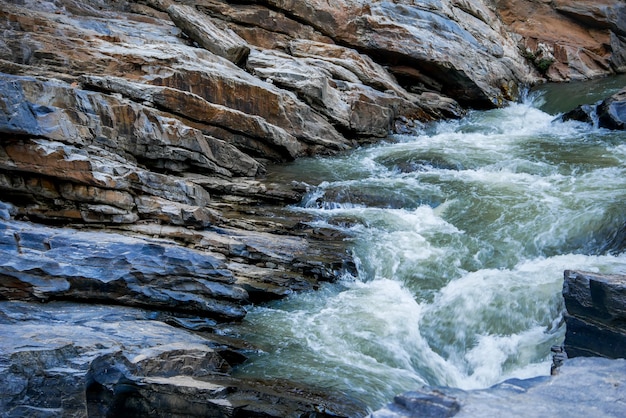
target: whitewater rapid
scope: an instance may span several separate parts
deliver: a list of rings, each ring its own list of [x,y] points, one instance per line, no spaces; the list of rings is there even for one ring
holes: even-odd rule
[[[314,186],[301,203],[289,209],[315,216],[312,224],[339,229],[350,236],[350,246],[358,271],[357,277],[346,274],[338,283],[324,285],[320,291],[293,295],[285,300],[252,308],[239,332],[263,350],[237,372],[253,376],[289,379],[348,392],[375,408],[392,399],[394,395],[423,385],[443,385],[467,389],[487,387],[511,377],[526,378],[550,373],[550,346],[561,343],[564,337],[562,290],[564,269],[579,269],[597,272],[626,273],[626,255],[617,248],[615,232],[626,223],[626,134],[598,129],[582,122],[565,122],[539,109],[537,97],[496,110],[472,112],[464,119],[425,125],[410,135],[396,135],[380,145],[365,147],[340,157],[304,159],[276,170],[275,181],[304,181]]]

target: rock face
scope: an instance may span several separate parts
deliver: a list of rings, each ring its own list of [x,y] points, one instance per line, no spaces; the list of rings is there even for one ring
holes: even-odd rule
[[[516,35],[527,57],[549,81],[563,81],[587,79],[612,73],[624,73],[626,64],[626,6],[624,2],[611,0],[584,0],[575,2],[564,0],[547,1],[539,0],[504,0],[495,3],[500,15],[510,31]]]
[[[565,349],[568,357],[589,356],[595,356],[613,358],[626,358],[626,275],[605,275],[576,271],[567,270],[564,274],[563,294],[567,311],[565,315],[566,326]]]
[[[481,2],[433,1],[422,4],[415,2],[391,2],[350,0],[330,3],[325,1],[309,0],[305,1],[268,1],[270,5],[283,13],[311,26],[335,42],[364,52],[390,67],[390,71],[415,91],[433,90],[441,92],[463,103],[481,107],[491,107],[515,96],[516,81],[527,81],[528,72],[515,45],[502,29],[501,23],[495,14]]]
[[[587,104],[579,106],[563,115],[562,118],[565,120],[576,120],[593,124],[601,128],[620,130],[626,129],[626,88],[606,99],[593,104]],[[622,248],[626,247],[626,243],[615,243]]]
[[[519,48],[521,30],[515,23],[523,2],[495,2],[484,0],[374,1],[346,0],[331,2],[315,0],[250,2],[166,0],[0,0],[0,202],[0,320],[9,337],[0,340],[0,410],[8,416],[99,416],[144,415],[156,409],[164,416],[246,416],[362,416],[366,409],[339,394],[298,387],[295,383],[246,381],[229,377],[230,367],[243,360],[249,347],[232,339],[226,326],[243,318],[248,305],[311,289],[355,267],[345,248],[344,237],[307,226],[304,214],[296,220],[280,208],[301,199],[307,185],[269,184],[262,178],[270,166],[304,156],[339,153],[435,119],[461,117],[467,108],[492,108],[517,98],[520,88],[541,78]],[[553,2],[561,22],[592,27],[595,47],[582,38],[572,44],[595,50],[606,68],[579,73],[588,76],[623,71],[623,4]]]

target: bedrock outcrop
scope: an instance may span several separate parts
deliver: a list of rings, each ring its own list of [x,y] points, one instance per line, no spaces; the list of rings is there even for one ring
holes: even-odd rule
[[[366,409],[339,394],[286,382],[251,382],[231,378],[228,371],[254,349],[228,335],[228,324],[242,320],[249,304],[280,298],[296,291],[309,291],[355,267],[345,247],[347,237],[308,224],[305,215],[294,216],[281,208],[300,201],[308,186],[304,184],[272,184],[263,179],[271,165],[306,156],[340,153],[436,119],[461,117],[468,108],[493,108],[517,98],[521,88],[544,77],[530,62],[503,2],[472,0],[390,1],[306,1],[43,0],[0,0],[0,206],[0,321],[3,325],[0,359],[1,409],[8,416],[106,416],[149,413],[159,401],[167,417],[185,409],[190,415],[243,416],[360,416]],[[612,5],[599,25],[597,15],[560,5],[559,18],[592,27],[610,65],[582,76],[606,74],[624,70],[617,46],[624,36],[620,5]]]
[[[230,378],[229,371],[246,357],[241,354],[247,347],[235,341],[222,338],[208,331],[211,325],[158,311],[149,311],[126,307],[55,302],[45,304],[17,301],[0,301],[0,321],[3,337],[0,341],[0,386],[0,417],[65,417],[69,416],[112,417],[116,416],[155,417],[269,417],[306,416],[313,413],[326,417],[343,417],[364,416],[363,406],[344,397],[302,387],[296,383]]]
[[[615,274],[611,275],[580,271],[567,270],[564,274],[564,280],[563,293],[566,310],[564,317],[566,324],[566,332],[564,348],[569,357],[585,356],[589,357],[626,358],[626,275]]]
[[[620,1],[608,0],[584,0],[580,1],[556,0],[552,1],[536,0],[503,0],[494,2],[498,11],[510,33],[517,38],[527,57],[548,80],[558,81],[582,80],[614,73],[623,73],[626,69],[626,4]]]

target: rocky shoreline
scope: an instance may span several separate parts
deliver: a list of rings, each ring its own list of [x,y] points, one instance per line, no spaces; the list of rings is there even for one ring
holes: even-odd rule
[[[0,416],[114,416],[124,413],[155,416],[364,416],[368,407],[339,394],[290,382],[266,382],[232,378],[229,373],[254,348],[223,331],[228,324],[242,319],[249,304],[280,298],[293,292],[312,290],[354,268],[343,235],[310,226],[282,210],[286,204],[298,202],[307,189],[305,184],[270,184],[263,179],[268,167],[304,156],[336,154],[433,120],[461,117],[468,108],[495,108],[517,98],[523,87],[545,80],[564,81],[615,74],[626,71],[624,4],[616,1],[566,2],[440,0],[431,2],[289,1],[232,2],[213,0],[196,2],[161,0],[0,0],[0,227],[0,320],[3,330],[0,351]]]
[[[487,389],[466,391],[448,388],[425,388],[399,395],[387,406],[372,413],[371,418],[396,418],[424,416],[432,417],[483,417],[499,415],[521,416],[533,418],[564,414],[569,417],[586,417],[598,415],[605,417],[621,417],[626,409],[626,403],[622,395],[626,372],[626,275],[612,275],[566,270],[564,274],[563,295],[565,306],[564,319],[566,327],[564,347],[553,347],[554,355],[551,376],[543,376],[530,379],[510,379]]]

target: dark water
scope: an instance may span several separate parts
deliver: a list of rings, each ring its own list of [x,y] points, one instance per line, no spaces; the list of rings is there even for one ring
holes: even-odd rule
[[[273,170],[270,181],[304,181],[315,186],[309,195],[290,210],[314,215],[317,224],[340,229],[352,236],[350,243],[358,267],[358,277],[346,276],[339,283],[325,286],[318,292],[294,295],[286,300],[252,308],[239,332],[264,350],[237,372],[244,375],[284,378],[341,390],[362,399],[373,409],[391,400],[395,394],[424,385],[445,385],[467,389],[486,387],[511,377],[523,378],[549,374],[550,346],[561,342],[564,334],[561,296],[563,269],[581,269],[600,272],[626,273],[626,256],[619,250],[626,223],[626,133],[598,130],[584,123],[555,121],[555,116],[583,98],[621,87],[625,77],[590,87],[547,86],[527,100],[502,109],[470,113],[465,119],[429,125],[411,135],[396,135],[384,143],[337,157],[305,159]],[[570,88],[582,95],[575,98]]]

